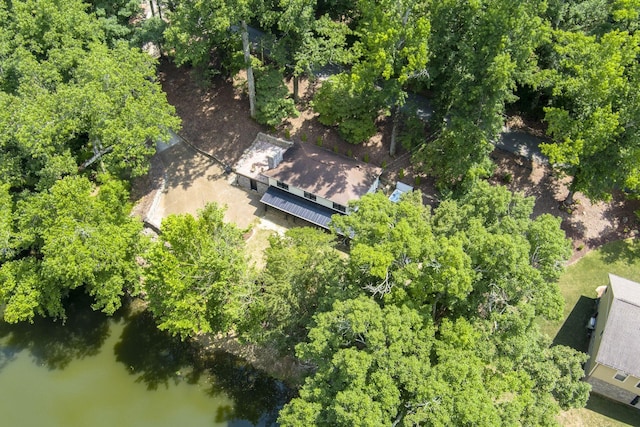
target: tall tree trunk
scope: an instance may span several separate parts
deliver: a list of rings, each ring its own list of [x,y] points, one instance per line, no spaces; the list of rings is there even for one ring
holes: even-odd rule
[[[149,0],[148,2],[152,16],[153,17],[155,17],[155,12],[153,4],[153,0]]]
[[[575,189],[574,185],[575,181],[575,175],[568,186],[569,190],[568,194],[562,203],[562,207],[568,208],[572,207],[575,202],[574,201]]]
[[[574,191],[570,189],[568,194],[564,201],[562,203],[563,206],[566,207],[571,207],[574,203],[574,196],[575,192]]]
[[[247,25],[245,20],[241,20],[242,30],[242,39],[244,58],[246,66],[249,96],[250,110],[250,116],[255,119],[256,115],[255,106],[255,85],[253,71],[251,63],[250,49],[249,45],[248,30]]]
[[[296,104],[299,100],[299,76],[295,74],[293,76],[293,94],[294,102],[296,102]]]
[[[399,109],[396,104],[392,109],[392,120],[393,122],[392,127],[390,147],[390,155],[394,157],[396,153],[397,139],[397,134],[399,123]]]
[[[162,18],[162,10],[161,5],[162,1],[160,0],[156,0],[156,4],[158,11],[158,15],[161,20]]]

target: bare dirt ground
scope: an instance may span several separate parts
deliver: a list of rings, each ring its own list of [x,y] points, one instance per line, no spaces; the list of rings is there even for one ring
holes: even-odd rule
[[[388,155],[390,127],[388,121],[381,119],[378,124],[379,133],[365,144],[351,145],[342,140],[335,129],[324,126],[317,121],[316,115],[307,107],[316,86],[304,80],[300,86],[301,100],[297,108],[302,111],[300,117],[289,120],[277,130],[269,130],[259,125],[249,117],[248,100],[243,90],[242,75],[232,82],[218,77],[213,80],[208,88],[199,85],[197,77],[187,69],[179,69],[167,61],[162,61],[159,68],[159,77],[168,99],[184,122],[180,135],[196,147],[216,157],[226,164],[233,165],[253,140],[258,131],[270,132],[302,142],[317,144],[343,155],[364,159],[366,152],[370,163],[386,167],[382,182],[391,187],[398,178],[399,171],[403,168],[404,182],[414,185],[419,174],[410,164],[410,154],[402,150],[393,158]],[[558,209],[567,192],[566,179],[559,178],[549,167],[512,154],[496,150],[492,156],[497,166],[492,182],[535,198],[534,215],[549,213],[562,218],[562,227],[573,242],[574,251],[572,263],[590,250],[607,242],[636,235],[639,225],[634,211],[640,209],[639,201],[626,201],[621,194],[616,195],[611,203],[591,203],[580,194],[576,195],[577,205],[571,213]],[[138,209],[142,210],[152,202],[153,188],[157,188],[162,176],[162,162],[155,159],[150,174],[138,182],[134,189],[134,197],[139,200]],[[420,175],[418,188],[422,190],[425,202],[434,206],[439,197],[430,179]],[[189,180],[204,172],[188,167],[182,170],[181,181],[174,184],[176,188],[189,185]],[[225,197],[237,200],[238,196],[234,191],[220,195],[223,204]]]

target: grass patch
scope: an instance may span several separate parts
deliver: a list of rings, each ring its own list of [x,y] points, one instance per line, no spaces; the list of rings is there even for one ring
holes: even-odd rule
[[[560,289],[565,301],[564,320],[557,322],[541,322],[542,331],[553,337],[554,344],[568,345],[581,351],[586,351],[588,344],[586,325],[593,312],[597,286],[608,285],[608,272],[636,281],[640,281],[640,240],[628,239],[610,243],[587,254],[576,263],[568,267],[559,280]],[[640,411],[596,395],[592,395],[585,408],[566,411],[561,413],[558,419],[564,427],[601,426],[613,426],[640,425]]]
[[[582,313],[586,316],[580,330],[572,332],[582,334],[593,309],[585,303],[585,299],[593,301],[596,297],[596,287],[608,284],[608,272],[631,280],[640,281],[640,240],[632,239],[627,239],[606,244],[600,248],[589,253],[576,263],[568,267],[559,280],[560,289],[565,301],[563,320],[572,317],[576,320]],[[561,330],[566,320],[556,322],[542,322],[541,326],[543,331],[551,337],[556,337]]]
[[[266,265],[265,252],[269,245],[269,237],[276,231],[259,228],[255,228],[251,237],[246,241],[246,251],[251,261],[258,270],[261,270]]]
[[[568,410],[563,412],[559,415],[558,420],[563,427],[589,427],[593,426],[604,427],[635,426],[640,425],[640,410],[624,405],[596,395],[591,395],[585,408]]]

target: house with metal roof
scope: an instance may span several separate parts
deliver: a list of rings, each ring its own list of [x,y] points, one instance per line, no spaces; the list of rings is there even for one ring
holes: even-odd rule
[[[382,169],[349,157],[343,156],[309,143],[294,143],[259,133],[254,142],[234,168],[239,186],[262,193],[261,202],[266,206],[274,208],[323,228],[327,228],[333,214],[347,214],[349,210],[349,203],[377,190]]]
[[[609,273],[609,284],[600,299],[596,318],[596,322],[589,353],[590,357],[585,367],[586,379],[591,385],[594,392],[636,407],[640,409],[640,284]]]

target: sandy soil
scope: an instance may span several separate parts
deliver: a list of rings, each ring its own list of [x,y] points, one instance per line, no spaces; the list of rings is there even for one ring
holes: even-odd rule
[[[162,61],[159,68],[160,80],[169,100],[183,121],[182,137],[198,148],[217,157],[226,164],[234,164],[259,131],[270,132],[250,118],[248,112],[248,100],[243,90],[242,75],[231,81],[216,77],[208,88],[198,84],[198,78],[188,70],[177,68],[167,61]],[[535,198],[534,215],[549,213],[562,217],[562,228],[573,241],[574,253],[571,261],[575,261],[590,250],[607,242],[637,235],[638,221],[634,212],[640,208],[639,201],[625,201],[621,194],[616,195],[611,203],[591,203],[579,193],[576,197],[577,207],[570,213],[560,210],[560,203],[567,194],[566,180],[556,176],[550,168],[515,155],[497,150],[492,155],[498,167],[492,181]],[[301,100],[297,108],[302,111],[300,117],[289,120],[275,132],[282,138],[289,134],[293,140],[321,145],[326,148],[361,159],[368,153],[370,163],[380,166],[386,165],[382,183],[392,187],[401,168],[405,172],[404,182],[415,184],[418,174],[410,164],[409,154],[401,148],[393,159],[388,153],[390,123],[383,117],[378,122],[379,133],[363,145],[348,144],[339,137],[336,130],[320,124],[307,104],[317,85],[304,81],[300,84]],[[199,188],[194,194],[215,194],[214,201],[231,206],[237,202],[246,203],[253,218],[259,208],[259,203],[246,193],[227,185],[226,180],[219,179],[221,175],[220,167],[203,166],[202,160],[178,166],[173,161],[186,161],[184,152],[176,152],[174,158],[154,159],[152,172],[137,183],[134,194],[141,202],[137,208],[142,211],[153,202],[153,190],[162,180],[162,172],[157,168],[169,167],[176,176],[167,182],[167,187],[178,194],[175,205],[163,205],[164,213],[178,213],[186,200],[193,200],[186,190]],[[420,186],[426,203],[436,205],[438,198],[432,180],[420,175]],[[246,209],[236,212],[230,207],[229,216],[244,227]]]

